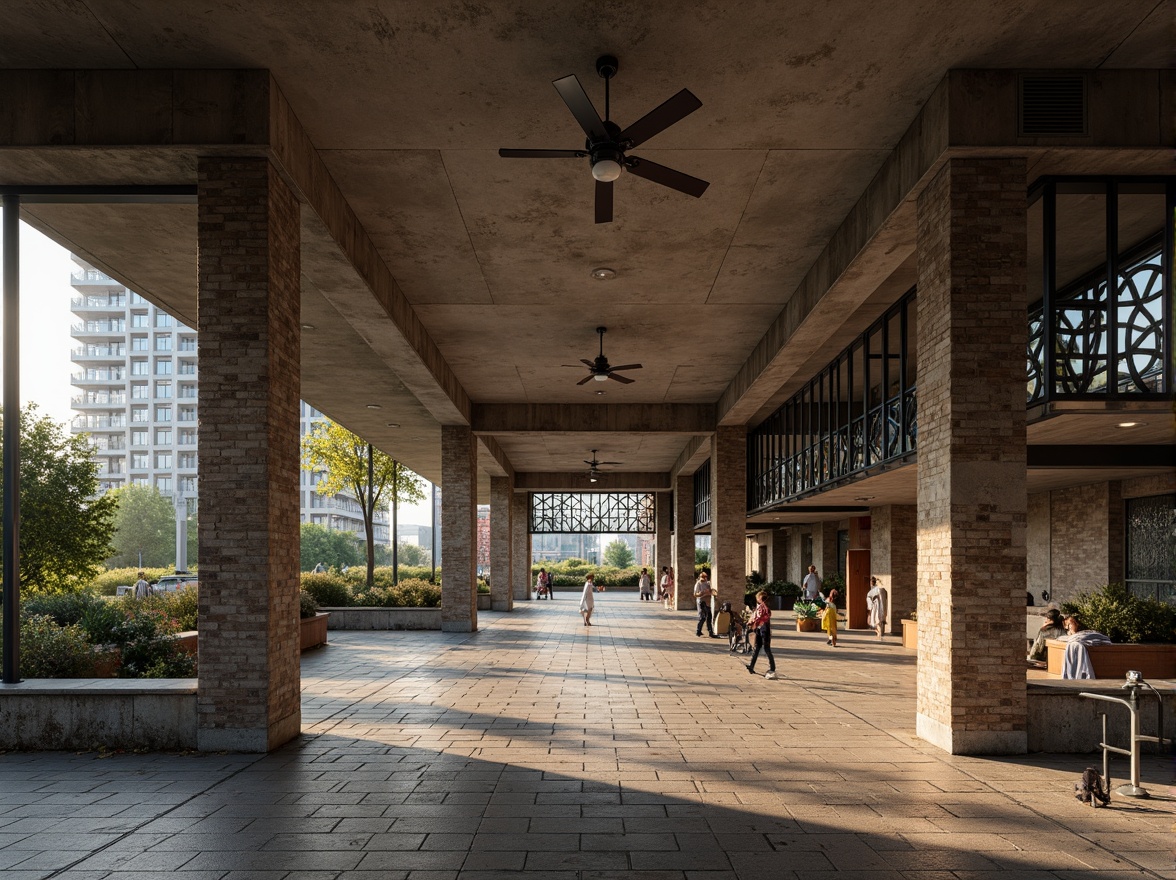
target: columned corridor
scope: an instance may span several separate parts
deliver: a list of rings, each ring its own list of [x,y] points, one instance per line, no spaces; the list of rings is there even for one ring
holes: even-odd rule
[[[844,633],[835,651],[821,637],[777,627],[773,645],[782,679],[749,676],[723,640],[695,639],[693,617],[623,593],[598,593],[593,628],[581,625],[575,593],[562,592],[556,601],[523,603],[511,614],[483,613],[478,633],[336,633],[328,647],[303,656],[303,737],[269,755],[0,754],[0,867],[6,880],[41,878],[334,878],[482,880],[526,875],[547,880],[697,880],[798,880],[844,873],[863,879],[1023,878],[1172,877],[1173,801],[1125,802],[1095,813],[1072,798],[1073,783],[1092,757],[1035,755],[995,759],[953,757],[914,736],[914,657],[890,639],[881,647],[866,633]],[[1144,782],[1159,796],[1171,773],[1165,761],[1148,758]]]

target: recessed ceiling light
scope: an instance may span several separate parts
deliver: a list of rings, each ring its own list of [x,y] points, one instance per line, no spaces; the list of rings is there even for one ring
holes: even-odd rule
[[[855,501],[862,502],[867,502],[873,500],[877,496],[859,496],[854,498]]]
[[[610,280],[616,277],[617,273],[614,269],[607,267],[598,267],[591,270],[591,277],[597,280]]]
[[[594,393],[598,396],[604,396],[606,392],[603,390],[599,390]]]
[[[1141,426],[1147,424],[1143,422],[1131,421],[1124,422],[1118,423],[1117,427],[1122,428],[1129,428]]]
[[[316,329],[315,325],[311,324],[304,323],[300,325],[302,330],[312,331]]]
[[[366,404],[366,408],[370,410],[377,410],[381,409],[381,405],[377,404]]]
[[[399,428],[400,424],[399,423],[391,422],[387,422],[385,427],[395,428]]]

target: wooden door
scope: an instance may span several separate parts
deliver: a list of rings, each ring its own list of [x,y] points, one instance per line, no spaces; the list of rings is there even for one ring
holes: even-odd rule
[[[846,605],[847,629],[861,629],[868,628],[868,609],[866,595],[869,591],[870,565],[870,549],[850,549],[846,555]]]

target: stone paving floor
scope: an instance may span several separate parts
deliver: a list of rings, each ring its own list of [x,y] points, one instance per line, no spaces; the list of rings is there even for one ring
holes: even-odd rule
[[[879,646],[871,634],[843,633],[839,649],[827,648],[821,635],[776,630],[774,645],[782,678],[751,677],[722,641],[695,638],[692,616],[621,594],[600,594],[593,628],[582,626],[571,594],[552,602],[527,602],[513,614],[482,614],[479,634],[332,632],[330,646],[303,656],[303,738],[271,755],[0,754],[0,875],[5,880],[164,877],[191,880],[374,878],[397,880],[487,880],[523,875],[552,880],[809,880],[845,875],[863,880],[1031,880],[1144,876],[1174,878],[1172,765],[1164,757],[1147,758],[1144,782],[1156,797],[1093,811],[1072,798],[1073,782],[1094,757],[1037,755],[995,759],[951,757],[914,738],[914,658],[891,639]]]

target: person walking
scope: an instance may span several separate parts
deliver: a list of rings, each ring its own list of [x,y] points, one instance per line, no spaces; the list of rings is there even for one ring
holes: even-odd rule
[[[667,566],[663,566],[659,585],[660,591],[660,597],[668,610],[670,601],[674,586],[673,569]]]
[[[594,598],[595,586],[593,573],[587,573],[581,599],[580,607],[580,611],[583,617],[585,626],[592,626],[590,619],[594,609]]]
[[[639,581],[639,592],[641,601],[652,601],[653,597],[652,592],[652,581],[647,568],[642,567]]]
[[[152,589],[150,583],[148,582],[144,571],[138,571],[138,579],[134,587],[134,594],[136,599],[147,599],[152,593]]]
[[[766,602],[768,594],[761,590],[756,595],[757,606],[750,619],[748,625],[757,634],[756,643],[750,661],[746,667],[749,673],[755,674],[754,666],[761,650],[763,650],[770,666],[764,678],[773,679],[777,678],[774,657],[771,650],[771,611]]]
[[[821,580],[814,565],[810,564],[808,568],[808,572],[804,578],[802,583],[804,599],[808,602],[813,602],[820,596],[821,588]]]
[[[886,601],[884,592],[877,577],[873,575],[870,580],[871,588],[866,595],[866,599],[869,611],[868,624],[875,630],[878,641],[882,641],[886,624]]]
[[[825,607],[822,613],[822,629],[826,631],[828,635],[827,644],[833,647],[837,647],[837,639],[838,613],[836,601],[839,594],[837,590],[833,588],[827,597]]]
[[[694,594],[698,610],[698,623],[696,631],[696,637],[701,637],[704,623],[710,638],[718,638],[713,629],[712,621],[711,600],[713,593],[707,571],[702,571],[694,586]]]
[[[546,571],[545,567],[541,567],[537,576],[536,591],[536,599],[540,599],[549,598],[550,594],[550,576]]]

